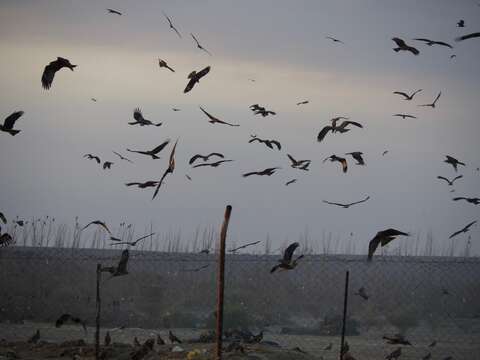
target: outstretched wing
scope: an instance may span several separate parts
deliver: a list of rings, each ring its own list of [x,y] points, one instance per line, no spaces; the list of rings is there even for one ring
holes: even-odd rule
[[[197,155],[192,156],[190,160],[189,161],[190,166],[193,163],[198,159],[200,158],[204,159],[204,156],[199,154],[195,154]]]
[[[22,111],[17,111],[15,112],[14,112],[7,117],[4,122],[4,128],[8,130],[9,130],[13,129],[15,122],[25,113]]]
[[[145,120],[142,113],[140,108],[135,108],[134,111],[134,116],[133,114],[134,119],[140,122]]]
[[[368,261],[371,261],[374,254],[379,245],[381,240],[381,236],[380,233],[377,233],[375,237],[369,242],[368,255]]]
[[[342,207],[347,207],[347,205],[345,204],[338,203],[334,202],[330,202],[325,200],[322,201],[327,204],[334,205]]]
[[[441,176],[437,176],[437,179],[440,179],[445,181],[449,184],[451,184],[451,182],[446,178]],[[457,199],[459,199],[458,197]]]
[[[403,40],[399,38],[395,37],[391,39],[396,43],[398,47],[405,47],[407,46],[404,40]]]
[[[365,199],[355,202],[349,204],[349,206],[350,206],[366,202],[367,201],[370,199],[370,196],[367,196]]]
[[[319,133],[317,137],[317,141],[320,142],[324,139],[327,133],[331,130],[333,130],[333,127],[331,126],[325,126]]]
[[[299,246],[300,244],[297,242],[296,242],[289,245],[284,252],[283,261],[288,263],[289,262],[292,260],[293,255],[295,251]]]
[[[463,175],[460,175],[458,176],[453,179],[452,178],[452,183],[459,179],[463,178]]]
[[[280,149],[281,151],[281,145],[279,141],[274,140],[270,140],[270,143],[276,145],[279,151]]]
[[[55,74],[61,67],[58,62],[57,60],[50,62],[44,69],[41,80],[43,88],[47,90],[50,89],[51,86],[54,79]]]
[[[224,155],[220,153],[214,152],[211,153],[207,155],[207,159],[213,156],[218,156],[216,157],[224,158]]]
[[[161,151],[169,144],[170,140],[171,139],[167,139],[167,140],[163,142],[163,143],[156,147],[152,150],[151,149],[151,153],[156,154],[157,154]]]
[[[405,92],[394,91],[396,92],[393,92],[393,94],[395,94],[403,96],[407,99],[409,99],[408,93],[407,95]]]
[[[457,41],[457,42],[469,39],[480,37],[480,32],[476,32],[476,33],[467,34],[456,38],[455,41]]]

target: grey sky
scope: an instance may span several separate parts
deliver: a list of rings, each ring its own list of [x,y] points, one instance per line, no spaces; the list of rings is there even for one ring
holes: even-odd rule
[[[15,137],[0,133],[0,210],[11,216],[27,217],[51,215],[70,223],[77,214],[83,223],[98,218],[116,224],[125,218],[141,229],[153,221],[158,232],[181,228],[188,236],[198,225],[217,225],[228,202],[234,205],[230,236],[238,241],[263,240],[268,232],[275,243],[296,239],[307,226],[312,240],[320,237],[325,230],[345,239],[353,231],[357,250],[364,249],[375,232],[391,226],[423,236],[432,229],[437,247],[443,247],[449,234],[480,217],[479,208],[467,203],[450,201],[454,195],[480,196],[479,149],[480,40],[454,43],[455,36],[480,30],[480,7],[473,1],[268,1],[0,1],[0,86],[2,119],[17,109],[26,111],[16,126],[23,131]],[[166,167],[170,146],[156,161],[129,153],[135,164],[121,162],[110,151],[115,150],[126,155],[125,148],[150,149],[167,139],[179,137],[176,169],[155,201],[151,201],[152,192],[124,187],[126,181],[157,180]],[[366,126],[343,135],[328,136],[324,142],[316,143],[317,132],[335,115],[346,115]],[[40,79],[44,66],[58,56],[66,57],[79,66],[73,73],[65,69],[58,73],[49,92],[41,88]],[[192,154],[219,151],[235,161],[215,169],[190,169],[187,162]],[[364,151],[367,167],[353,166],[345,176],[334,163],[321,163],[326,156],[358,150]],[[454,170],[442,160],[447,153],[468,163],[454,193],[435,176],[454,177]],[[188,72],[211,64],[212,70],[190,94],[182,94]],[[146,118],[165,123],[159,128],[138,128],[127,125],[136,106],[141,107]],[[420,49],[420,56],[393,52],[392,36],[398,36]],[[250,134],[281,140],[282,152],[270,150],[260,144],[247,144]],[[198,104],[227,121],[242,124],[237,128],[210,125],[198,108]],[[313,161],[309,173],[290,169],[286,153]],[[322,204],[322,200],[345,202],[358,200],[370,194],[371,202],[346,210]],[[272,177],[242,178],[240,173],[278,165],[283,168]],[[258,102],[278,112],[277,117],[254,117],[247,106]],[[449,42],[456,48],[426,47],[412,40],[416,36]],[[109,172],[81,156],[90,152],[115,163]],[[395,90],[411,91],[424,89],[411,103],[391,94]],[[168,27],[161,11],[168,13],[184,37],[180,40]],[[417,108],[417,104],[430,102],[440,90],[443,94],[436,109]],[[209,56],[195,48],[189,33],[193,32],[213,55]],[[471,230],[474,254],[480,252],[478,225]],[[390,116],[398,112],[414,113],[419,119],[403,120]],[[174,74],[157,66],[159,56],[177,70]],[[342,39],[346,45],[330,43],[327,34]],[[105,13],[108,7],[124,12],[124,17]],[[311,103],[298,108],[295,103],[308,98]],[[284,187],[285,181],[298,177],[296,184]],[[465,19],[465,29],[455,27],[458,20]],[[456,240],[462,248],[467,235]],[[380,154],[387,148],[390,152],[384,158]],[[170,111],[173,106],[183,109],[179,112]]]

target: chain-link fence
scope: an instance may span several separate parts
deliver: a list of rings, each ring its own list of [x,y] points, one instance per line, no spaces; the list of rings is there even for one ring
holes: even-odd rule
[[[226,256],[224,330],[228,336],[263,333],[262,344],[308,353],[311,358],[338,359],[344,297],[345,274],[348,269],[350,276],[346,338],[352,355],[357,359],[384,359],[400,346],[401,352],[399,359],[428,359],[429,352],[432,359],[480,359],[480,260],[473,258],[410,257],[390,257],[376,256],[370,264],[364,256],[316,255],[306,256],[294,270],[270,273],[271,267],[276,264],[279,255],[235,255]],[[182,339],[199,339],[215,326],[215,316],[217,259],[215,254],[162,253],[131,250],[127,276],[110,278],[108,273],[103,274],[101,286],[103,334],[108,329],[114,342],[132,343],[134,336],[141,341],[158,334],[167,339],[169,329]],[[55,328],[55,321],[61,314],[68,313],[85,320],[90,327],[95,324],[95,298],[96,264],[115,265],[120,258],[121,250],[103,250],[16,247],[0,249],[0,337],[10,341],[26,340],[39,328],[44,340],[55,342],[80,338],[93,342],[93,330],[86,335],[80,327]],[[411,345],[389,344],[383,337],[394,337],[401,333]]]

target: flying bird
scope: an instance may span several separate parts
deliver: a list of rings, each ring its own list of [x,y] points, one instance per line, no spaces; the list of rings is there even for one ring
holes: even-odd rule
[[[129,187],[132,186],[137,186],[137,187],[142,189],[150,187],[155,187],[158,185],[158,181],[147,181],[142,183],[140,182],[134,182],[126,183],[125,185]]]
[[[347,161],[346,159],[333,154],[333,155],[330,156],[324,159],[323,162],[325,162],[328,160],[330,160],[332,162],[339,161],[337,162],[341,163],[343,172],[346,173],[348,169]]]
[[[307,100],[306,100],[296,103],[297,106],[302,105],[308,104],[310,102]]]
[[[54,79],[55,73],[65,67],[71,69],[69,70],[74,71],[74,69],[78,65],[72,65],[69,60],[61,57],[57,57],[57,59],[49,63],[44,69],[41,80],[43,88],[47,90],[50,88]]]
[[[296,182],[297,180],[298,179],[293,179],[288,181],[284,184],[287,186]]]
[[[113,151],[112,152],[116,155],[122,160],[128,161],[128,162],[132,163],[134,162],[129,159],[123,156],[117,152]]]
[[[77,317],[71,315],[71,314],[66,313],[64,314],[63,314],[57,319],[55,323],[55,327],[58,328],[62,327],[65,323],[70,322],[81,325],[86,333],[87,332],[86,323],[81,319]]]
[[[339,43],[344,44],[344,42],[336,38],[330,36],[326,36],[326,39],[328,39],[335,43]]]
[[[460,175],[456,177],[451,180],[450,180],[446,178],[441,176],[437,176],[437,179],[439,179],[443,180],[447,182],[449,186],[453,186],[455,181],[459,179],[463,178],[463,175]]]
[[[462,28],[465,27],[465,21],[462,19],[457,22],[457,27],[458,27]]]
[[[149,156],[153,157],[151,158],[154,159],[159,159],[161,158],[156,155],[159,153],[169,144],[170,140],[171,139],[167,139],[161,144],[154,148],[155,149],[145,151],[137,150],[132,150],[127,148],[126,150],[133,153],[137,153]]]
[[[476,33],[467,34],[456,38],[455,41],[459,42],[462,41],[469,39],[478,38],[480,37],[480,32],[476,32]]]
[[[396,117],[401,117],[402,119],[409,118],[417,119],[417,117],[412,115],[408,114],[397,113],[397,114],[392,115]]]
[[[104,162],[103,167],[104,171],[106,169],[111,169],[111,167],[114,163],[109,161],[105,161],[107,162]]]
[[[157,126],[157,127],[162,125],[162,122],[155,124],[151,121],[144,118],[142,113],[140,109],[135,107],[133,116],[136,121],[134,122],[130,122],[127,124],[131,125],[135,125],[146,126],[152,125]]]
[[[208,55],[212,56],[212,54],[200,44],[196,37],[191,33],[190,32],[191,37],[192,37],[196,44],[198,49],[202,50],[208,54]]]
[[[430,107],[434,108],[436,107],[436,103],[440,97],[442,93],[440,91],[439,93],[433,102],[429,104],[425,104],[419,105],[417,106],[424,107]]]
[[[115,14],[121,16],[122,14],[122,13],[116,10],[108,8],[108,10],[107,8],[108,13]]]
[[[392,49],[396,52],[403,51],[408,51],[415,55],[418,55],[419,53],[418,49],[414,48],[416,47],[408,46],[405,42],[405,41],[397,37],[392,38],[392,40],[396,43],[397,47]]]
[[[103,273],[104,272],[108,272],[112,275],[111,278],[119,276],[127,275],[128,271],[127,267],[129,258],[129,251],[130,250],[126,249],[122,251],[121,257],[119,261],[117,266],[107,267],[102,268]]]
[[[112,234],[111,232],[105,223],[101,221],[97,220],[91,222],[86,225],[81,229],[82,231],[91,225],[96,225],[100,226],[106,230],[111,236]]]
[[[350,155],[357,161],[356,165],[365,165],[365,163],[363,157],[362,158],[363,153],[358,151],[354,152],[347,153],[344,155]]]
[[[97,102],[97,99],[95,98],[91,98],[91,101],[96,102]]]
[[[371,261],[375,252],[379,245],[385,246],[392,241],[398,236],[410,236],[410,234],[391,228],[383,231],[378,232],[373,239],[369,242],[368,255],[368,261]]]
[[[219,119],[215,117],[209,113],[204,109],[200,106],[199,105],[200,110],[210,119],[209,122],[209,123],[214,124],[216,123],[228,125],[233,127],[237,127],[241,125],[237,124],[232,124]]]
[[[154,235],[156,233],[153,233],[146,235],[135,240],[136,241],[127,242],[129,241],[122,242],[118,242],[110,244],[111,246],[120,245],[136,246],[139,242],[149,237]]]
[[[324,203],[332,205],[335,205],[346,209],[350,207],[351,206],[358,204],[363,203],[369,200],[371,198],[368,196],[364,199],[356,202],[345,204],[333,202],[331,202],[323,200]]]
[[[298,264],[298,261],[304,257],[304,255],[303,254],[299,256],[295,259],[293,261],[293,255],[295,251],[300,245],[298,242],[296,242],[289,245],[284,252],[283,258],[277,261],[280,263],[276,265],[270,270],[270,273],[274,273],[275,271],[279,269],[290,270],[294,269]]]
[[[261,242],[262,241],[254,241],[256,242],[252,242],[235,248],[228,250],[230,252],[235,252],[241,249],[243,249],[257,244]]]
[[[276,170],[281,168],[277,167],[274,167],[272,168],[267,168],[261,171],[257,171],[245,173],[241,176],[246,177],[248,177],[254,175],[265,176],[265,175],[269,176],[273,175],[276,171]]]
[[[82,157],[90,159],[91,161],[92,159],[95,160],[99,165],[101,162],[101,161],[99,157],[97,156],[95,156],[91,154],[86,154]]]
[[[445,42],[438,41],[434,41],[429,39],[423,38],[416,38],[412,40],[424,42],[425,44],[429,46],[438,45],[447,47],[452,48],[453,48],[451,45]]]
[[[210,69],[210,66],[208,66],[201,70],[197,73],[195,70],[190,73],[187,78],[190,79],[186,86],[185,90],[184,88],[184,93],[186,93],[192,90],[196,83],[199,83],[200,79],[209,73]]]
[[[458,165],[466,166],[465,163],[462,162],[448,155],[446,155],[446,160],[443,161],[445,162],[452,165],[454,168],[455,172],[457,172]]]
[[[213,167],[217,167],[223,163],[227,162],[231,162],[234,160],[221,160],[211,163],[204,163],[198,164],[193,166],[193,168],[204,167],[208,166]]]
[[[210,157],[215,156],[219,157],[223,159],[224,157],[224,155],[220,153],[214,152],[211,153],[207,155],[195,154],[197,155],[192,156],[189,162],[190,165],[194,163],[197,159],[201,159],[206,162],[207,161],[208,161]]]
[[[480,198],[473,198],[461,197],[457,197],[452,199],[455,201],[464,200],[475,205],[476,205],[480,204]]]
[[[369,296],[368,296],[364,287],[360,287],[356,293],[353,294],[359,296],[365,300],[368,300],[369,298]]]
[[[156,197],[162,184],[164,180],[167,175],[173,173],[175,168],[175,155],[176,147],[178,142],[178,138],[174,145],[170,154],[169,161],[169,165],[163,174],[159,182],[152,198],[152,200]]]
[[[409,100],[409,101],[413,99],[415,95],[423,90],[424,89],[419,89],[415,91],[410,95],[407,94],[407,93],[399,91],[394,91],[393,94],[395,94],[400,95],[404,97],[404,100]]]
[[[180,38],[182,38],[181,34],[179,32],[173,24],[170,18],[166,13],[162,11],[162,12],[164,16],[167,20],[169,24],[170,29],[174,30],[179,37]]]
[[[266,110],[264,107],[263,109],[259,109],[255,111],[254,110],[254,115],[258,115],[259,114],[263,116],[261,117],[265,117],[269,115],[276,115],[276,112],[270,110]]]
[[[300,168],[306,164],[308,164],[312,161],[310,160],[296,160],[292,155],[288,154],[287,153],[287,157],[290,159],[291,163],[291,167],[294,168]]]
[[[363,129],[363,125],[357,122],[346,120],[342,122],[339,126],[337,126],[337,122],[342,119],[342,117],[339,117],[331,119],[332,124],[328,125],[323,128],[322,129],[317,136],[317,141],[320,142],[323,140],[330,130],[333,133],[339,132],[340,133],[344,133],[349,131],[350,129],[347,128],[347,126],[352,125]]]
[[[20,132],[22,131],[13,129],[15,122],[25,113],[22,111],[16,111],[6,117],[3,124],[0,124],[0,131],[2,131],[8,133],[13,136],[14,136]]]
[[[259,138],[255,135],[251,135],[251,139],[247,142],[251,143],[255,141],[257,141],[264,144],[271,149],[273,149],[273,145],[275,145],[279,151],[280,149],[281,151],[281,145],[279,141],[275,140],[261,139]]]
[[[167,61],[161,60],[163,59],[158,59],[159,63],[159,67],[161,68],[163,67],[168,69],[172,72],[175,72],[175,70],[169,66],[166,62]]]

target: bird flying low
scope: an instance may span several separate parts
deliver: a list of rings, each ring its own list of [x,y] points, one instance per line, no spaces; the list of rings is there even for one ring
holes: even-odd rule
[[[452,199],[455,201],[464,200],[475,205],[476,205],[480,204],[480,198],[476,198],[461,197],[457,197]]]
[[[378,232],[373,239],[369,242],[368,255],[368,261],[371,261],[375,252],[379,245],[385,246],[393,240],[398,236],[410,236],[410,234],[391,228],[383,231]]]
[[[152,198],[152,200],[156,197],[162,184],[164,180],[167,175],[173,173],[175,168],[175,153],[178,141],[178,138],[171,151],[169,159],[169,164],[167,168],[163,174],[159,182]]]
[[[82,231],[91,225],[97,225],[105,229],[110,235],[112,234],[111,232],[105,223],[99,220],[96,220],[91,222],[86,225],[81,229]]]
[[[327,204],[334,205],[345,208],[345,209],[357,204],[363,203],[369,200],[370,198],[370,196],[367,196],[365,199],[358,201],[346,204],[339,203],[326,201],[327,200],[323,200],[323,202]]]
[[[140,108],[135,108],[134,111],[133,116],[136,121],[135,122],[131,122],[127,123],[130,125],[134,125],[147,126],[152,125],[157,126],[157,127],[162,125],[162,122],[155,124],[151,121],[144,118],[142,112]]]
[[[17,130],[13,129],[15,122],[25,113],[22,111],[16,111],[6,117],[3,124],[0,124],[0,131],[2,131],[8,133],[13,136],[17,135],[22,130]]]
[[[144,155],[151,156],[153,160],[154,159],[159,159],[161,158],[156,155],[159,153],[170,143],[170,139],[167,139],[161,144],[154,148],[155,149],[143,151],[139,150],[132,150],[127,148],[126,150],[133,153],[138,153]]]
[[[397,47],[392,49],[396,52],[403,51],[408,51],[415,55],[418,55],[420,52],[415,47],[409,46],[405,43],[405,41],[400,38],[396,37],[392,38],[392,40],[396,43]]]
[[[41,80],[42,86],[46,90],[50,89],[56,73],[58,71],[65,67],[71,69],[69,70],[74,71],[74,69],[78,65],[72,65],[69,60],[61,57],[57,57],[57,59],[49,63],[44,69]]]
[[[194,163],[197,159],[201,159],[205,162],[209,160],[210,157],[215,156],[219,157],[223,159],[224,157],[224,155],[220,153],[214,152],[211,153],[207,155],[195,154],[197,155],[192,156],[189,162],[190,165]]]
[[[277,169],[281,169],[278,167],[275,167],[271,168],[267,168],[261,171],[257,171],[245,173],[241,176],[246,177],[248,177],[253,175],[264,176],[269,176],[273,175],[276,171]]]
[[[210,69],[212,69],[208,66],[201,70],[197,73],[195,70],[191,72],[188,76],[189,81],[186,86],[184,90],[184,94],[192,90],[196,83],[199,83],[200,79],[209,73]]]
[[[443,161],[446,163],[451,164],[454,168],[455,172],[459,171],[458,170],[458,165],[466,166],[465,163],[462,162],[448,155],[446,155],[446,160]]]
[[[404,97],[404,100],[409,100],[409,101],[413,99],[415,95],[423,90],[424,89],[419,89],[415,91],[410,95],[407,94],[407,93],[399,91],[394,91],[393,94],[396,94]]]
[[[210,119],[209,122],[209,123],[213,124],[217,123],[227,125],[234,127],[237,127],[241,125],[237,124],[232,124],[219,119],[207,112],[203,107],[199,106],[200,110]]]
[[[340,163],[341,163],[343,172],[346,173],[348,169],[347,160],[334,154],[324,159],[323,162],[325,162],[328,160],[332,161],[330,162],[334,162],[336,161]]]
[[[279,269],[287,270],[291,270],[295,268],[298,264],[298,261],[304,257],[304,255],[303,254],[299,256],[295,259],[293,261],[293,255],[295,251],[300,245],[298,242],[297,242],[290,244],[285,250],[282,259],[278,260],[279,264],[275,265],[270,271],[270,273],[273,273]]]

